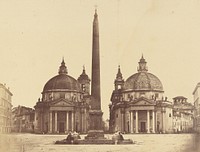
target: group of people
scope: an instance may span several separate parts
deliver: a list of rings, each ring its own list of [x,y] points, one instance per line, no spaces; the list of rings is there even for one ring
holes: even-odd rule
[[[73,132],[69,132],[69,134],[68,134],[66,139],[69,143],[73,143],[74,139],[75,140],[81,139],[80,135],[76,132],[75,131]]]

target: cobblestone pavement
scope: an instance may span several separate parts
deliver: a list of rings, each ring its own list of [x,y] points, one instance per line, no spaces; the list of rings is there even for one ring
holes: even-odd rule
[[[134,152],[200,152],[199,145],[200,145],[199,136],[191,134],[150,134],[124,135],[124,138],[129,138],[136,142],[135,144],[129,145],[56,145],[53,143],[57,140],[60,140],[66,138],[66,135],[47,135],[25,134],[4,134],[0,136],[0,152],[121,152],[125,151]],[[113,135],[105,135],[107,138],[111,138]],[[83,134],[81,137],[84,138]]]

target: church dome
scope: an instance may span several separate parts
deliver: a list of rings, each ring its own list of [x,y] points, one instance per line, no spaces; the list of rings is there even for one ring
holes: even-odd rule
[[[142,72],[134,74],[127,79],[125,83],[125,89],[142,90],[152,90],[163,91],[163,87],[161,81],[154,75],[150,73],[145,73]]]
[[[161,81],[160,82],[159,78],[152,74],[147,72],[148,70],[146,66],[146,62],[142,55],[142,58],[140,60],[138,69],[138,73],[136,73],[131,76],[126,80],[125,85],[125,89],[130,90],[128,89],[135,90],[144,90],[159,91],[163,91],[163,87]]]
[[[59,71],[59,75],[56,76],[50,79],[45,85],[43,89],[43,92],[52,91],[63,89],[75,91],[80,91],[80,86],[77,80],[67,74],[67,68],[66,68],[64,60],[63,60],[60,67]]]

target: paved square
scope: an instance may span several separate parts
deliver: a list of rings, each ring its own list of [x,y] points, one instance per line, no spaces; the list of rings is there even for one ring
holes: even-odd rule
[[[200,152],[196,149],[200,143],[199,138],[194,135],[190,134],[146,134],[124,135],[124,138],[130,138],[137,143],[136,144],[130,145],[56,145],[53,143],[57,140],[60,140],[66,138],[66,135],[46,135],[26,134],[5,134],[0,136],[0,147],[1,145],[0,151],[3,152],[59,152],[63,152],[67,151],[68,152],[120,152],[124,151],[131,152]],[[108,138],[112,138],[112,135],[104,135]],[[81,135],[81,138],[84,138],[84,135]]]

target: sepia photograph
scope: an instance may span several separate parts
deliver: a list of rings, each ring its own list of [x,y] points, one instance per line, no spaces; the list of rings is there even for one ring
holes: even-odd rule
[[[200,152],[200,0],[87,0],[0,0],[0,152],[7,152],[123,152],[127,151],[134,152]]]

